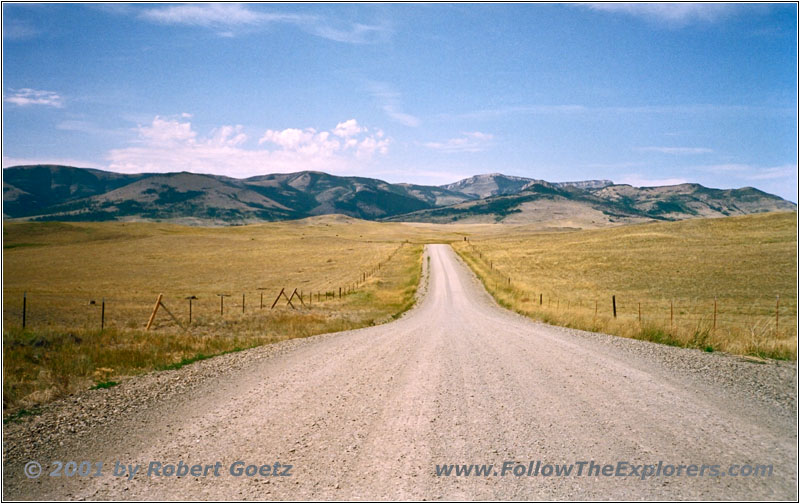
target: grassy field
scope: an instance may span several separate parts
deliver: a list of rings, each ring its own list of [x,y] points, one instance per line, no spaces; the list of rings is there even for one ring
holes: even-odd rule
[[[531,317],[554,324],[683,346],[780,359],[796,359],[797,333],[797,238],[795,213],[774,213],[721,219],[701,219],[670,223],[656,223],[597,230],[562,233],[525,232],[523,227],[505,236],[485,237],[475,236],[468,242],[454,242],[455,249],[479,275],[488,289],[501,304]],[[612,295],[616,298],[617,318],[613,317]],[[779,307],[776,330],[776,303]]]
[[[423,243],[430,232],[398,224],[382,225],[331,216],[297,222],[221,228],[204,228],[142,223],[12,223],[4,225],[3,286],[4,411],[31,408],[78,389],[116,381],[128,376],[215,354],[291,338],[366,326],[392,319],[411,305],[421,269],[421,244],[404,243],[409,237]],[[185,332],[161,309],[150,332],[143,331],[159,293],[164,293],[163,303],[184,325],[188,325],[188,296],[194,296],[190,332]],[[295,311],[281,298],[273,311],[269,309],[281,289],[302,292],[306,308],[294,297]],[[26,329],[21,328],[23,291],[26,295]],[[220,293],[231,295],[224,298],[224,315],[220,316]],[[103,299],[105,303],[105,329],[100,331]]]
[[[490,292],[505,306],[550,323],[685,346],[786,359],[796,359],[796,213],[639,225],[588,231],[544,232],[531,226],[374,223],[334,216],[252,226],[207,228],[155,223],[4,223],[3,288],[4,415],[9,417],[85,387],[107,386],[141,372],[178,366],[204,357],[286,339],[367,326],[387,321],[411,306],[420,275],[422,243],[450,243],[483,280]],[[144,330],[158,294],[164,294],[163,303],[182,325],[188,325],[188,296],[195,296],[189,333],[184,331],[161,309],[150,332]],[[303,293],[305,308],[294,297],[295,311],[282,298],[273,310],[269,308],[282,288]],[[780,295],[779,327],[775,330],[775,295]],[[21,328],[23,292],[26,296],[26,329]],[[617,296],[617,319],[611,315],[611,295]],[[100,332],[102,303],[105,302],[105,328]],[[222,316],[218,294],[226,294]],[[716,323],[713,314],[714,297],[717,301]]]

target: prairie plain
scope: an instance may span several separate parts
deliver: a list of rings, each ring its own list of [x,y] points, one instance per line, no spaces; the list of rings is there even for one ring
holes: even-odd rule
[[[797,213],[759,214],[737,217],[652,223],[564,233],[526,232],[522,229],[504,236],[478,238],[454,244],[455,249],[479,276],[488,290],[502,305],[525,315],[553,324],[668,344],[736,354],[783,359],[796,359],[797,333]]]
[[[287,339],[363,327],[389,321],[413,305],[421,268],[423,243],[450,243],[501,305],[545,322],[704,350],[783,359],[796,359],[796,213],[776,213],[743,217],[646,224],[586,231],[541,229],[541,225],[447,225],[368,222],[340,216],[317,217],[296,221],[232,227],[193,227],[159,223],[4,223],[3,285],[4,417],[29,413],[49,401],[83,388],[112,386],[127,377],[152,370],[173,368],[214,355]],[[150,331],[144,330],[159,293],[165,306],[189,331],[185,331],[161,308]],[[293,310],[282,296],[270,310],[282,288],[289,297],[297,288]],[[775,328],[776,294],[779,298],[779,328]],[[611,295],[617,302],[617,319],[611,315]],[[25,298],[26,328],[22,328],[23,294]],[[189,296],[195,296],[189,326]],[[716,323],[711,309],[717,296]],[[673,304],[673,323],[669,322],[670,300]]]
[[[342,217],[324,217],[294,222],[235,227],[208,228],[148,223],[13,223],[4,225],[3,284],[4,410],[33,409],[39,404],[89,386],[110,386],[127,376],[165,367],[173,367],[209,356],[286,339],[367,326],[390,320],[412,304],[419,277],[422,246],[426,233],[403,225],[380,225]],[[185,331],[161,308],[150,331],[144,330],[159,294],[168,310],[190,331]],[[286,290],[273,309],[269,309],[282,289]],[[23,295],[26,313],[25,330],[22,326]],[[297,289],[291,309],[286,300]],[[192,295],[192,320],[189,326],[189,300]]]

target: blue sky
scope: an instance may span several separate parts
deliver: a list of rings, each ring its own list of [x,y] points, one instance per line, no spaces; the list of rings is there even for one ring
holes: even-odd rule
[[[605,178],[639,186],[691,182],[722,188],[753,186],[797,202],[797,5],[793,4],[12,4],[3,4],[3,166],[47,162],[128,172],[194,171],[239,177],[309,169],[402,182],[442,184],[480,173],[496,172],[559,181]]]

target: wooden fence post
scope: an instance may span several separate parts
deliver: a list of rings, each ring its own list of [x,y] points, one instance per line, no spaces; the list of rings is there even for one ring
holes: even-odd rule
[[[189,324],[191,324],[192,320],[192,301],[195,299],[199,299],[195,296],[193,295],[185,298],[189,301]]]
[[[220,315],[223,316],[224,314],[224,297],[231,296],[227,294],[217,294],[220,298]]]
[[[615,295],[612,295],[612,301],[613,317],[615,318],[617,317],[617,313],[616,304]]]
[[[305,306],[305,304],[300,293],[299,295],[296,288],[295,288],[292,294],[288,298],[287,302],[288,301],[290,305],[294,308],[293,304],[292,306],[291,304],[291,300],[296,296],[300,299],[301,305]]]
[[[281,296],[284,292],[285,288],[284,289],[283,287],[277,296],[270,309],[274,309],[274,308]]]
[[[243,293],[242,296],[242,313],[245,313],[245,293]]]
[[[159,294],[155,305],[146,327],[146,331],[150,331],[149,330],[155,318],[156,314],[158,310],[161,305],[161,299],[162,301],[163,294]]]
[[[715,295],[714,301],[713,320],[712,331],[716,330],[717,310],[717,298]]]
[[[670,332],[674,331],[673,330],[673,302],[671,299],[670,304]]]
[[[181,323],[167,308],[162,302],[163,294],[159,294],[156,305],[146,327],[146,331],[149,331],[156,314],[159,308],[163,308],[165,312],[169,315],[178,326],[185,331],[189,331]]]

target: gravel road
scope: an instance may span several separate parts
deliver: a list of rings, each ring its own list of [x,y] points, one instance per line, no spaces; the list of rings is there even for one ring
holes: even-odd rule
[[[724,500],[797,499],[797,436],[796,363],[754,362],[738,357],[677,348],[539,324],[498,307],[448,245],[428,245],[419,303],[396,322],[375,327],[284,342],[199,362],[181,369],[137,376],[110,390],[87,391],[52,404],[42,414],[4,428],[3,498],[16,500],[220,499],[224,500],[547,499],[667,499]],[[152,461],[176,465],[219,464],[219,475],[159,476],[145,474]],[[658,477],[604,476],[601,468],[588,475],[590,461],[596,464],[662,465]],[[55,460],[103,462],[102,476],[49,477]],[[436,476],[437,464],[494,464],[489,476]],[[713,464],[726,473],[731,465],[748,466],[772,465],[772,476],[709,476]],[[236,461],[290,473],[285,476],[232,476],[228,469]],[[133,479],[112,474],[116,461],[142,466]],[[545,466],[574,464],[571,476],[544,476]],[[26,478],[23,467],[34,459],[45,468],[39,479]],[[525,474],[514,476],[516,463]]]

